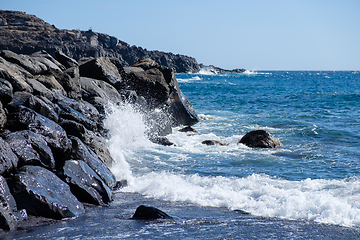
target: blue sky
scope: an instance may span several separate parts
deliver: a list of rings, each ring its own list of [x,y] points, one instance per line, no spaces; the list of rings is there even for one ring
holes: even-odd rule
[[[158,50],[182,54],[195,57],[199,63],[210,64],[228,69],[241,68],[252,70],[360,70],[360,0],[236,0],[207,1],[187,0],[176,1],[164,0],[106,0],[96,1],[92,0],[82,1],[70,0],[55,1],[1,0],[0,9],[23,11],[37,16],[61,29],[74,29],[87,30],[91,28],[95,31],[109,34],[132,45],[140,46],[149,50]]]

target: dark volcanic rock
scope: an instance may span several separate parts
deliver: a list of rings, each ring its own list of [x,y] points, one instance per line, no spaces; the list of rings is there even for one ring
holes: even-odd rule
[[[13,88],[10,82],[4,79],[0,79],[0,101],[4,103],[7,103],[11,101],[13,97]]]
[[[92,78],[105,81],[110,84],[113,85],[122,80],[122,78],[117,67],[111,62],[109,58],[102,57],[98,57],[100,58],[93,59],[84,63],[79,66],[80,74],[81,75],[79,76]]]
[[[106,142],[105,138],[100,135],[99,133],[88,130],[82,125],[74,121],[70,120],[66,120],[66,121],[61,122],[61,125],[69,135],[73,135],[77,137],[83,142],[104,162],[109,166],[111,166],[114,161],[110,154],[109,150],[106,146]]]
[[[18,67],[17,65],[7,62],[4,58],[0,57],[0,78],[1,78],[8,81],[12,84],[13,89],[16,91],[21,91],[32,92],[33,90],[26,82],[26,78],[32,78],[33,76],[28,72]]]
[[[27,219],[27,214],[25,209],[23,209],[19,211],[16,204],[15,200],[11,193],[7,183],[4,177],[0,175],[0,228],[4,229],[5,230],[14,230],[17,224],[17,222]]]
[[[77,137],[73,136],[68,137],[71,139],[72,143],[72,150],[71,157],[74,159],[79,159],[83,161],[89,165],[110,188],[114,187],[116,183],[116,178],[104,162],[101,160],[99,158],[96,154]]]
[[[169,85],[171,88],[171,93],[169,97],[169,106],[170,104],[169,111],[170,115],[172,118],[172,125],[174,126],[185,125],[190,126],[196,124],[199,120],[199,119],[192,105],[181,91],[177,81],[174,73],[173,72],[169,74],[170,80],[167,81],[169,81]]]
[[[18,208],[25,208],[29,214],[37,216],[43,216],[57,219],[75,217],[79,216],[85,211],[83,206],[70,191],[70,187],[50,171],[38,166],[32,166],[25,166],[19,169],[19,172],[15,174],[9,183],[10,188],[18,206]]]
[[[48,118],[56,122],[58,121],[58,115],[56,111],[57,110],[52,102],[51,102],[46,98],[39,98],[29,93],[23,92],[15,92],[14,97],[10,103],[8,104],[8,108],[15,109],[20,106],[22,105],[27,107],[35,111],[43,116]]]
[[[108,204],[111,200],[111,190],[102,180],[84,161],[78,160],[67,160],[63,168],[63,177],[66,182],[70,185],[71,190],[78,200],[90,203],[99,205]]]
[[[150,138],[150,142],[151,141],[154,143],[161,144],[159,145],[170,146],[175,144],[169,140],[169,139],[165,137],[161,137],[157,136],[159,137],[154,137]]]
[[[53,152],[55,157],[59,160],[65,157],[70,151],[71,147],[71,143],[66,134],[65,130],[56,123],[49,119],[41,115],[30,109],[20,105],[16,111],[12,112],[8,115],[8,126],[10,130],[14,131],[25,130],[29,130],[34,132],[43,136],[45,140],[51,148]]]
[[[132,218],[134,219],[143,220],[166,219],[171,219],[173,218],[166,213],[156,208],[149,206],[140,205],[136,210],[135,213]]]
[[[0,137],[0,174],[3,174],[4,172],[8,172],[14,168],[16,168],[19,160],[15,153],[13,152],[10,145]]]
[[[25,165],[37,165],[42,166],[49,169],[55,169],[55,160],[51,150],[47,143],[43,138],[42,135],[40,135],[28,130],[24,130],[5,134],[6,140],[9,144],[14,152],[19,158],[19,167]]]
[[[279,147],[281,146],[281,142],[277,139],[267,132],[263,130],[257,130],[249,132],[244,136],[243,136],[239,142],[244,144],[248,146],[248,147],[259,148],[274,148]]]
[[[3,109],[3,105],[0,100],[0,130],[4,128],[6,124],[7,120],[7,118],[5,110]]]
[[[225,143],[215,140],[206,140],[202,141],[202,144],[207,145],[216,145],[225,146],[229,144]]]
[[[79,63],[75,60],[74,59],[67,56],[64,53],[57,51],[56,50],[55,55],[56,59],[67,69],[73,67],[78,67],[79,65]]]
[[[190,126],[187,126],[183,128],[177,131],[181,132],[187,132],[200,133],[200,132]]]

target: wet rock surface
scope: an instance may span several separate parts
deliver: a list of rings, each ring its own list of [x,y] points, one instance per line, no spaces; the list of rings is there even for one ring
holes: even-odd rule
[[[154,207],[142,205],[140,205],[136,210],[133,216],[132,217],[133,219],[142,220],[146,220],[165,219],[171,219],[173,218],[166,213]]]
[[[29,214],[59,219],[64,218],[77,217],[85,211],[82,203],[70,192],[70,187],[53,173],[39,166],[32,166],[28,165],[19,169],[18,173],[14,175],[9,184],[13,195],[16,201],[18,208],[25,208]]]
[[[248,132],[247,134],[240,139],[239,143],[242,143],[249,147],[256,148],[272,148],[281,147],[281,141],[274,137],[269,133],[264,130],[256,130],[254,131]]]
[[[181,91],[176,80],[175,72],[192,71],[199,70],[195,60],[188,57],[153,51],[147,51],[141,48],[131,47],[115,38],[90,31],[60,30],[38,18],[21,12],[4,11],[0,10],[0,175],[0,227],[6,231],[16,229],[18,221],[34,216],[57,219],[76,217],[84,212],[83,202],[99,205],[108,205],[112,199],[112,192],[127,185],[126,178],[118,181],[110,169],[114,161],[107,147],[108,130],[104,124],[104,120],[111,106],[130,104],[144,115],[144,120],[149,129],[147,133],[150,140],[166,146],[175,145],[164,136],[172,132],[172,127],[182,125],[191,126],[199,121],[192,106]],[[167,218],[166,214],[159,211],[157,217]],[[81,39],[76,43],[81,45],[72,45],[75,39]]]

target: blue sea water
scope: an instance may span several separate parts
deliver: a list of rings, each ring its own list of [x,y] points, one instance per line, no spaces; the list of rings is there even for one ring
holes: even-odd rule
[[[222,239],[274,239],[355,239],[360,237],[360,73],[336,71],[284,71],[248,72],[240,74],[214,74],[210,73],[176,75],[182,90],[202,120],[193,127],[201,133],[183,133],[177,128],[168,137],[176,146],[161,146],[150,142],[146,136],[147,127],[143,120],[143,116],[129,105],[114,107],[105,122],[110,131],[111,137],[108,143],[109,149],[116,162],[112,169],[119,180],[128,178],[129,186],[114,194],[114,200],[109,207],[87,211],[86,215],[74,220],[35,229],[30,233],[15,235],[19,239],[30,239],[34,237],[48,239],[153,239],[197,239],[201,238]],[[237,143],[249,131],[258,129],[266,130],[281,141],[282,147],[274,149],[253,149]],[[129,219],[139,204],[145,204],[160,208],[176,218],[164,221],[135,221]],[[216,140],[229,144],[225,146],[209,146],[201,144],[205,140]]]

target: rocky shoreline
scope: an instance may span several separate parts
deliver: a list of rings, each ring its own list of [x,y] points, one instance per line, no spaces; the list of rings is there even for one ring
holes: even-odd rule
[[[113,37],[91,31],[67,30],[60,30],[36,17],[22,12],[0,10],[0,196],[0,228],[6,231],[20,229],[26,226],[47,224],[57,220],[76,217],[84,213],[86,206],[96,205],[107,206],[112,200],[112,192],[126,185],[126,179],[117,181],[110,168],[114,161],[105,144],[109,134],[103,123],[110,105],[130,104],[143,113],[149,129],[148,136],[151,141],[165,145],[173,145],[166,137],[177,126],[191,126],[199,121],[194,109],[180,89],[175,76],[175,72],[198,72],[203,65],[198,64],[194,58],[155,51],[148,51],[139,47],[131,46]],[[217,71],[228,71],[210,66]],[[243,71],[239,69],[234,72]]]
[[[2,192],[0,216],[1,228],[5,230],[16,230],[19,221],[27,220],[28,215],[57,219],[77,217],[85,211],[83,202],[98,205],[108,205],[112,199],[112,191],[122,187],[127,180],[117,181],[109,168],[114,162],[105,144],[108,134],[103,124],[108,104],[118,105],[130,103],[145,114],[150,130],[148,134],[151,140],[161,144],[168,143],[165,135],[171,133],[172,127],[182,125],[193,125],[199,120],[191,105],[180,90],[173,70],[159,65],[151,59],[143,59],[131,67],[123,67],[119,59],[104,57],[85,59],[78,62],[60,52],[56,52],[54,57],[44,51],[36,52],[30,55],[19,54],[3,49],[0,53],[0,128],[1,132],[0,143],[0,179]]]

